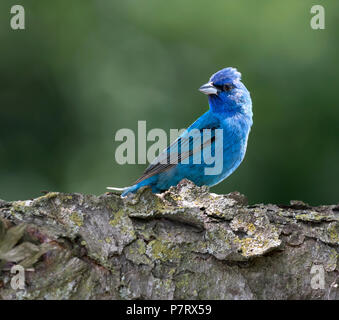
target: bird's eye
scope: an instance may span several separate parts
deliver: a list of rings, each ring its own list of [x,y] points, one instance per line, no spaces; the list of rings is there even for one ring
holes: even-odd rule
[[[234,88],[232,84],[226,84],[223,86],[223,90],[225,91],[229,91]]]

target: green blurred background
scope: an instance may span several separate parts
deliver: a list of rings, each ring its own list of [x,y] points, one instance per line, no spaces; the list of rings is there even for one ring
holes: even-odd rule
[[[146,165],[118,165],[114,159],[115,149],[120,143],[114,141],[115,132],[121,128],[137,129],[137,120],[147,120],[147,129],[162,128],[166,130],[186,127],[207,110],[207,98],[196,90],[216,71],[227,66],[237,67],[243,76],[243,81],[252,94],[254,113],[254,120],[245,161],[232,176],[211,190],[217,193],[226,193],[237,190],[247,195],[250,203],[263,202],[287,203],[291,199],[300,199],[313,204],[339,203],[339,113],[338,100],[339,76],[339,1],[294,1],[247,1],[157,0],[91,1],[75,0],[41,1],[34,0],[16,1],[0,0],[0,198],[7,200],[26,199],[39,196],[41,190],[102,194],[107,186],[127,186],[140,176]],[[26,31],[13,31],[10,27],[10,7],[15,4],[23,4],[26,11]],[[326,9],[326,30],[313,30],[310,26],[310,7],[321,3]]]

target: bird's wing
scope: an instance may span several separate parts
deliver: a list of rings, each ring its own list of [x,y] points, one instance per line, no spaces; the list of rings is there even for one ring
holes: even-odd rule
[[[215,141],[215,129],[221,128],[218,120],[211,117],[209,113],[207,112],[195,122],[187,129],[166,149],[156,158],[152,162],[147,168],[139,179],[134,183],[138,183],[157,174],[164,172],[174,167],[179,163],[181,163],[184,159],[192,157],[195,153],[200,152],[207,146]],[[211,138],[204,142],[202,136],[203,133],[203,129],[211,129]],[[200,131],[200,135],[196,135],[190,136],[189,132],[193,129],[197,129]],[[198,138],[200,142],[199,147],[196,147],[198,142]],[[175,163],[173,163],[173,159],[175,159]]]

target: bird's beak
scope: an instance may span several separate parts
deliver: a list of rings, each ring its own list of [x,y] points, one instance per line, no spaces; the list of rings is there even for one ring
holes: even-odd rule
[[[199,91],[207,95],[213,94],[217,94],[218,92],[217,88],[213,86],[214,85],[210,82],[208,83],[207,83],[203,85],[199,88]]]

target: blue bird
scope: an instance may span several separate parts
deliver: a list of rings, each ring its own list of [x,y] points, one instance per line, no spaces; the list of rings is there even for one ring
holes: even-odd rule
[[[241,74],[234,68],[229,67],[221,70],[211,76],[209,82],[199,88],[202,93],[208,95],[209,110],[199,118],[188,128],[166,149],[151,163],[134,185],[124,188],[116,188],[108,187],[108,189],[124,191],[121,196],[125,196],[129,193],[134,193],[143,186],[149,186],[153,193],[160,193],[176,185],[184,178],[190,180],[199,186],[205,185],[212,186],[217,184],[225,179],[235,171],[244,158],[249,134],[252,124],[252,103],[249,91],[241,81]],[[221,164],[215,169],[218,159]]]

